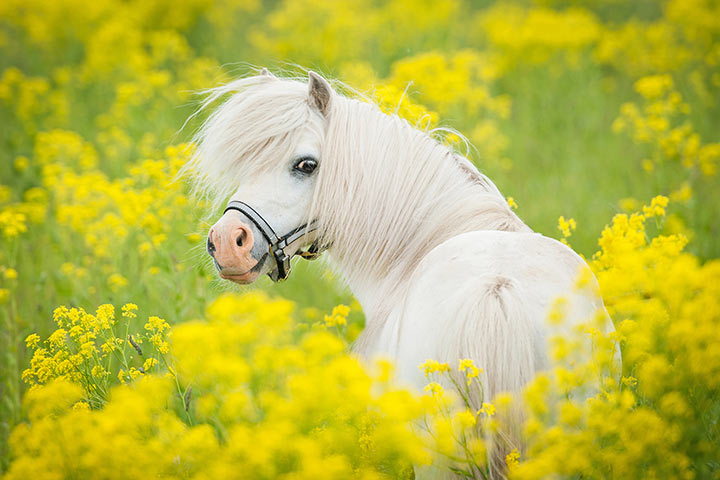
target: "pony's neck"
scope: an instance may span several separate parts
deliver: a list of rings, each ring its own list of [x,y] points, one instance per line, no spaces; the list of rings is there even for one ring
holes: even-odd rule
[[[404,234],[399,242],[387,249],[386,255],[393,261],[378,258],[374,269],[358,269],[355,262],[338,262],[338,268],[356,297],[362,305],[370,323],[383,321],[394,304],[404,296],[409,279],[420,262],[430,251],[451,238],[466,232],[483,230],[527,231],[531,230],[513,214],[506,215],[503,199],[493,199],[493,195],[479,185],[474,188],[480,191],[467,196],[461,201],[453,195],[446,197],[437,197],[433,210],[430,214],[402,227]]]
[[[394,303],[416,266],[428,252],[448,239],[465,232],[477,230],[522,230],[527,228],[512,212],[497,188],[465,159],[455,154],[447,147],[398,118],[385,115],[374,106],[351,100],[337,98],[328,121],[323,157],[328,160],[321,165],[312,216],[320,222],[319,231],[332,246],[330,252],[336,267],[365,308],[367,314],[381,319],[385,303]]]
[[[382,323],[391,309],[405,294],[409,279],[420,262],[431,250],[453,237],[467,232],[481,230],[531,231],[511,210],[506,201],[488,178],[479,173],[465,158],[455,157],[428,183],[415,185],[414,190],[422,193],[413,201],[392,203],[395,209],[385,207],[384,212],[397,220],[383,226],[384,232],[392,240],[373,252],[374,258],[359,254],[356,259],[346,257],[338,262],[338,269],[363,307],[369,323]],[[379,228],[375,235],[379,236],[384,233]],[[367,239],[357,243],[368,245]]]

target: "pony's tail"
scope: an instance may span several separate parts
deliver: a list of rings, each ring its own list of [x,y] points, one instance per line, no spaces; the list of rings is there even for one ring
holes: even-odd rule
[[[482,402],[491,402],[498,393],[505,392],[515,395],[519,394],[534,375],[536,366],[534,347],[535,328],[531,320],[521,287],[516,280],[503,276],[484,274],[467,287],[465,304],[458,313],[459,330],[457,350],[458,357],[472,359],[476,366],[485,372],[480,376],[484,389],[483,398],[471,398],[471,405],[480,410]],[[507,470],[505,459],[507,454],[514,449],[523,452],[522,425],[525,417],[520,405],[511,405],[508,410],[499,411],[496,419],[499,426],[497,431],[486,433],[490,478],[504,478]]]

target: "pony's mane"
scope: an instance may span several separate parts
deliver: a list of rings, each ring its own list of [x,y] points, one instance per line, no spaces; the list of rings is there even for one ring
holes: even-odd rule
[[[196,149],[188,168],[195,177],[197,189],[219,202],[224,201],[235,189],[241,176],[251,176],[289,158],[303,129],[312,128],[324,139],[311,211],[307,215],[319,222],[320,240],[332,246],[331,254],[350,283],[380,281],[395,275],[406,275],[428,251],[453,236],[469,231],[485,229],[519,231],[529,229],[511,210],[494,184],[463,156],[433,136],[439,131],[421,131],[396,115],[384,114],[379,107],[361,95],[334,94],[325,118],[309,102],[307,81],[256,74],[211,90],[203,109],[230,95],[206,120],[195,138]]]

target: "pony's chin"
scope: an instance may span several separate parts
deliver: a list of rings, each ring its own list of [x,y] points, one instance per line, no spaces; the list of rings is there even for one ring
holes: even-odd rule
[[[229,280],[235,283],[245,285],[253,283],[258,277],[261,273],[254,271],[250,271],[246,273],[241,275],[227,275],[222,273],[218,273],[220,277],[226,280]]]

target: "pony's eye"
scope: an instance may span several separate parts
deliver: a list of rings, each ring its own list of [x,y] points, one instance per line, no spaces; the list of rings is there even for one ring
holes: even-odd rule
[[[312,158],[303,158],[298,160],[294,167],[293,166],[294,170],[306,175],[310,175],[314,172],[318,165],[317,161]]]

